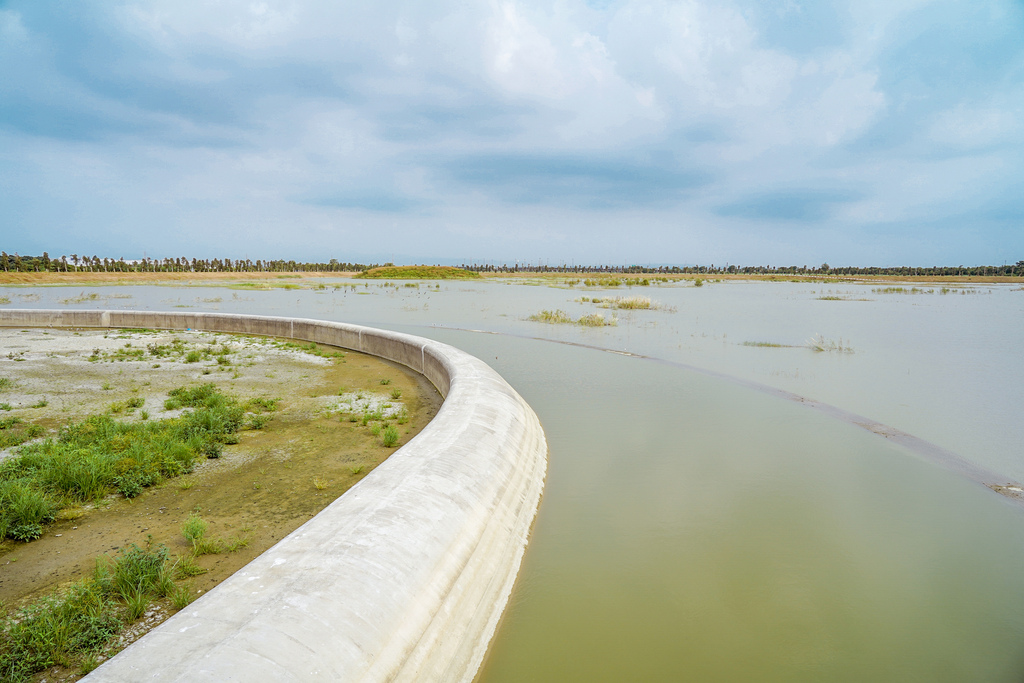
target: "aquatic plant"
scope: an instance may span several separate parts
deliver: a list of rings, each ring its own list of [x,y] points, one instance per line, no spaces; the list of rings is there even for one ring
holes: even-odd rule
[[[807,347],[816,352],[854,353],[852,348],[840,338],[838,341],[825,338],[819,334],[811,338],[807,343]]]
[[[531,315],[528,319],[532,321],[554,324],[565,324],[572,323],[573,319],[564,311],[560,309],[554,310],[543,310],[539,313]]]
[[[606,319],[602,314],[588,314],[574,320],[564,311],[560,309],[554,311],[544,310],[537,314],[531,315],[528,319],[532,321],[541,322],[552,324],[574,324],[582,326],[591,327],[613,326],[617,324],[617,319],[613,317]]]
[[[778,348],[786,348],[790,346],[788,345],[763,341],[745,341],[741,343],[742,346],[755,347]]]
[[[616,326],[617,321],[614,317],[607,319],[602,315],[597,313],[581,316],[576,322],[576,324],[588,327]]]

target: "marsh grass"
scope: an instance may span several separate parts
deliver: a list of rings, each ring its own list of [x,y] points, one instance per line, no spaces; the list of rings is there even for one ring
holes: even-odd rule
[[[174,569],[165,546],[147,544],[143,549],[133,544],[121,550],[113,558],[105,556],[98,559],[92,576],[38,599],[6,616],[0,624],[0,680],[18,682],[30,680],[33,675],[55,665],[76,669],[85,674],[92,670],[127,625],[144,614],[148,605],[155,599],[168,598],[177,606],[181,594],[190,594],[186,587],[177,585],[173,578]]]
[[[554,310],[542,310],[541,312],[531,315],[528,319],[532,321],[553,324],[570,324],[575,321],[564,311],[560,309]]]
[[[130,499],[146,488],[166,479],[191,472],[199,456],[219,457],[224,443],[238,442],[236,432],[243,424],[245,413],[235,398],[223,394],[212,384],[177,388],[169,393],[176,406],[191,408],[177,418],[155,422],[119,422],[109,415],[93,416],[61,428],[57,437],[22,446],[15,456],[0,463],[0,536],[26,541],[38,538],[59,509],[98,500],[114,491]],[[19,420],[0,430],[0,444],[17,445],[43,434],[39,425],[18,426]],[[134,397],[120,407],[129,410],[142,405],[142,398]]]
[[[625,310],[660,310],[674,312],[676,309],[657,302],[645,296],[633,296],[631,297],[582,297],[576,301],[583,303],[592,303],[597,305],[602,308]]]
[[[854,353],[854,350],[840,338],[838,341],[825,338],[821,334],[813,336],[807,343],[806,346],[816,352],[830,352],[850,354]]]
[[[588,327],[595,327],[614,326],[617,324],[617,320],[614,316],[607,319],[601,314],[594,313],[582,316],[575,321],[577,325]]]
[[[774,348],[793,348],[789,345],[763,341],[745,341],[740,344],[743,346],[751,347]]]
[[[594,327],[613,326],[617,324],[617,320],[614,316],[607,319],[601,314],[592,314],[584,315],[576,319],[571,318],[565,311],[559,309],[554,311],[544,310],[537,314],[529,316],[528,320],[552,324],[574,324],[587,327]]]

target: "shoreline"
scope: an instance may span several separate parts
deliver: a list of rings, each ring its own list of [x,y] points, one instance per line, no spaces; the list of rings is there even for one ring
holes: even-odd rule
[[[157,285],[164,284],[204,286],[220,286],[254,281],[346,279],[353,278],[358,272],[266,272],[67,272],[0,272],[0,286],[96,286],[119,285]],[[671,282],[701,280],[707,281],[747,281],[864,284],[1000,284],[1024,286],[1024,277],[1008,276],[919,276],[887,275],[835,275],[753,274],[599,273],[573,271],[569,272],[480,272],[481,279],[528,279],[559,280],[576,278],[634,280],[665,278]]]

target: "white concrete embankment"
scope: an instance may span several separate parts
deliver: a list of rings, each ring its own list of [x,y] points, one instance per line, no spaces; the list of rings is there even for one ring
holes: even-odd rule
[[[478,669],[514,582],[543,487],[548,449],[538,418],[524,400],[487,364],[453,347],[417,337],[346,324],[300,319],[202,313],[0,310],[0,325],[28,327],[97,327],[207,330],[294,338],[352,349],[393,360],[424,374],[446,398],[438,414],[420,433],[330,506],[255,560],[92,673],[88,681],[471,681]]]

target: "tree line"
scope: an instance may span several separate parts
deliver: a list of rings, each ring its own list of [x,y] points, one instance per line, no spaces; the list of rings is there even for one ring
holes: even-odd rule
[[[555,273],[676,274],[721,275],[725,274],[839,276],[874,275],[905,276],[1009,276],[1024,277],[1024,260],[1011,265],[913,267],[909,266],[881,267],[848,266],[833,267],[826,263],[816,266],[773,266],[707,265],[677,266],[533,264],[461,264],[461,268],[477,272],[506,273]],[[221,272],[358,272],[391,264],[367,264],[344,262],[332,259],[326,262],[302,262],[293,260],[201,259],[182,257],[175,258],[126,260],[74,254],[52,258],[45,252],[40,256],[23,256],[0,251],[0,268],[5,272],[185,272],[198,273]]]
[[[350,272],[367,270],[378,265],[341,262],[333,258],[325,263],[313,263],[290,260],[211,259],[201,259],[182,257],[175,258],[127,260],[74,254],[51,258],[46,251],[40,256],[24,256],[0,252],[0,268],[5,272],[109,272],[120,273],[143,272],[189,272],[198,273],[221,272]]]
[[[1024,277],[1024,260],[1012,265],[978,266],[947,266],[913,267],[909,266],[881,267],[847,266],[833,267],[826,263],[816,266],[746,266],[732,265],[722,266],[708,265],[679,266],[601,265],[528,265],[461,264],[462,268],[478,272],[533,273],[554,273],[681,274],[722,275],[726,274],[835,276],[872,275],[913,276],[1011,276]]]

